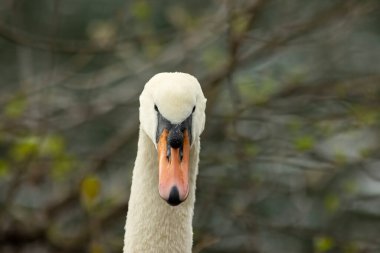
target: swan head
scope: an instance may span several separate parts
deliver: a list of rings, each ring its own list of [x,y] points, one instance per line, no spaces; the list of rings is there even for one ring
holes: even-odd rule
[[[149,137],[155,146],[157,151],[158,159],[158,165],[159,183],[158,187],[160,196],[171,205],[175,206],[186,200],[189,192],[189,173],[190,151],[193,144],[203,131],[205,123],[205,115],[206,99],[196,78],[189,74],[175,72],[177,73],[159,73],[152,77],[146,84],[140,98],[140,127]]]

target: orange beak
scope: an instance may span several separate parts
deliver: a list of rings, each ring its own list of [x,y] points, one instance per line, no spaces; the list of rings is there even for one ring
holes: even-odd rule
[[[183,143],[182,147],[174,148],[168,145],[168,137],[169,133],[167,129],[164,129],[159,139],[157,147],[158,151],[159,171],[159,193],[162,198],[167,201],[170,205],[175,206],[186,200],[189,192],[189,167],[190,145],[188,130],[185,130],[183,134]]]

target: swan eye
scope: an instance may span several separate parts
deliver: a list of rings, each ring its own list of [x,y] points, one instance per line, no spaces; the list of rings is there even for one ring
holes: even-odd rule
[[[156,112],[158,112],[158,108],[155,104],[154,107],[154,108]]]
[[[192,112],[193,114],[196,108],[196,106],[194,106],[192,110]]]

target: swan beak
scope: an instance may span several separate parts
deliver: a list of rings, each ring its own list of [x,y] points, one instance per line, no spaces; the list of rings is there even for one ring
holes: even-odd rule
[[[166,129],[164,129],[159,139],[157,147],[158,151],[159,171],[159,195],[169,204],[173,206],[179,205],[181,203],[186,200],[189,192],[189,174],[190,142],[188,130],[184,130],[182,142],[180,145],[172,145],[168,143],[169,136],[171,133]]]

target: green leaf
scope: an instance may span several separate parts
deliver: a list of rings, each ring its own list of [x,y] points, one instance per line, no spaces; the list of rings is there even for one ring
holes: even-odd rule
[[[363,158],[369,158],[371,154],[372,154],[374,150],[371,150],[373,149],[366,147],[368,148],[364,148],[359,151],[360,152],[360,156]]]
[[[96,197],[100,194],[101,187],[101,183],[100,179],[96,176],[92,175],[85,177],[81,185],[81,193],[85,200],[92,202],[94,201]]]
[[[177,28],[182,30],[187,28],[190,20],[190,17],[186,10],[181,6],[179,5],[173,5],[169,7],[166,13],[167,15],[168,21]]]
[[[59,180],[60,179],[64,178],[67,174],[69,172],[74,168],[75,164],[75,160],[72,156],[65,154],[61,154],[53,160],[52,170],[52,174],[54,178]]]
[[[11,152],[11,157],[16,161],[23,161],[32,156],[36,155],[38,152],[39,138],[35,136],[31,136],[23,138],[12,147]]]
[[[159,42],[154,40],[155,39],[151,39],[149,40],[148,40],[144,43],[143,48],[145,55],[149,58],[154,58],[158,56],[161,51],[162,48]]]
[[[314,238],[314,247],[316,252],[326,252],[334,247],[334,242],[333,238],[332,238],[328,236],[321,236]]]
[[[244,150],[246,154],[252,157],[256,156],[259,150],[257,146],[252,143],[251,143],[244,145]]]
[[[307,77],[308,76],[308,72],[306,68],[306,66],[302,65],[303,66],[295,65],[287,71],[286,76],[287,82],[285,83],[288,83],[289,87],[293,87],[298,85],[304,81]]]
[[[247,30],[248,26],[248,17],[244,15],[238,15],[232,20],[231,25],[231,29],[234,34],[238,36],[239,36],[245,32]]]
[[[117,25],[111,21],[105,20],[97,20],[90,23],[87,29],[87,32],[92,41],[101,47],[106,47],[113,44],[115,42],[117,34]]]
[[[315,143],[315,141],[313,137],[311,136],[302,136],[296,139],[295,138],[294,144],[297,150],[303,151],[307,151],[312,149],[314,147]]]
[[[225,56],[226,58],[224,51],[217,47],[213,47],[205,50],[202,55],[201,58],[202,61],[208,69],[213,70],[220,68],[224,63],[225,65]]]
[[[377,108],[375,109],[371,107],[357,106],[356,105],[353,109],[353,112],[354,116],[358,122],[364,125],[369,126],[373,125],[378,122],[379,122],[380,118],[380,114],[378,109]]]
[[[334,159],[335,163],[339,165],[343,165],[347,163],[347,156],[341,152],[340,151],[336,151],[334,155]]]
[[[340,201],[337,195],[335,194],[330,194],[325,197],[324,202],[325,209],[330,212],[336,212],[340,205]]]
[[[21,116],[25,111],[27,107],[26,99],[25,96],[19,95],[18,95],[11,99],[5,107],[4,110],[5,115],[11,118],[17,118]]]
[[[8,163],[4,160],[0,160],[0,178],[1,178],[5,176],[9,173],[9,167]]]
[[[41,146],[40,151],[42,155],[46,155],[57,156],[61,155],[64,151],[65,147],[65,143],[63,138],[57,135],[50,135],[45,138],[41,144]]]
[[[105,250],[102,244],[101,244],[97,242],[93,242],[90,247],[90,253],[104,253],[105,251]]]
[[[303,125],[301,121],[302,120],[296,119],[292,119],[287,125],[287,126],[289,129],[291,131],[295,133],[295,132],[299,132],[299,131],[302,127]]]
[[[274,94],[277,89],[277,82],[275,79],[268,77],[258,81],[249,76],[242,76],[237,79],[237,85],[239,89],[241,96],[242,94],[243,99],[254,103],[259,105],[267,102],[270,97]]]
[[[346,253],[355,253],[359,252],[359,250],[358,245],[354,242],[349,242],[344,245],[343,246],[343,252]]]
[[[343,191],[347,194],[352,195],[358,192],[358,184],[355,180],[351,179],[346,179],[348,180],[343,181],[342,186]]]
[[[131,7],[131,14],[137,19],[141,21],[145,21],[149,19],[151,16],[152,10],[150,5],[145,1],[141,0],[138,0],[134,2]]]

